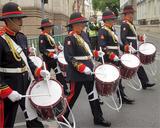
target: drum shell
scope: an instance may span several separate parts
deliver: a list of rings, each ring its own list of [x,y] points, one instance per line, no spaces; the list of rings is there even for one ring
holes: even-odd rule
[[[131,79],[136,73],[137,72],[140,65],[140,63],[137,67],[133,68],[128,67],[121,62],[120,63],[120,74],[123,79]],[[138,58],[135,54],[134,57],[135,55],[138,59],[139,57]],[[124,55],[123,53],[122,57]]]
[[[64,97],[63,89],[60,83],[59,82],[53,79],[49,79],[52,80],[53,80],[57,82],[58,82],[62,90],[62,96],[57,102],[51,105],[45,106],[41,106],[34,103],[30,97],[29,99],[30,101],[32,106],[36,109],[37,113],[39,116],[40,117],[44,120],[50,120],[55,119],[56,116],[58,118],[65,113],[66,109],[66,107],[67,107],[65,102],[63,98],[62,97]],[[31,95],[31,91],[34,86],[37,86],[35,85],[39,82],[43,80],[39,80],[38,82],[36,81],[33,82],[33,84],[30,89],[29,94],[30,95]],[[56,111],[57,110],[59,111]]]
[[[136,73],[138,69],[139,68],[130,68],[126,66],[121,63],[120,70],[121,77],[124,79],[131,79]]]
[[[156,52],[150,55],[146,55],[140,52],[139,51],[139,56],[141,63],[145,65],[153,63],[155,60]]]
[[[113,95],[111,94],[117,90],[117,86],[119,85],[120,75],[115,81],[111,82],[104,82],[100,80],[96,77],[96,74],[95,77],[95,83],[98,94],[102,96],[106,96]],[[119,70],[116,66],[113,65],[115,67]],[[100,66],[99,64],[97,67]],[[111,65],[113,64],[109,64]]]

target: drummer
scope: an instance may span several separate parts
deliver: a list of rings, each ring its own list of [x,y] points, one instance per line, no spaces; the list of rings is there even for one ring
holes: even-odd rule
[[[4,101],[4,120],[5,118],[4,127],[7,128],[13,128],[19,104],[24,113],[26,121],[26,124],[28,128],[39,127],[43,127],[42,123],[38,120],[37,116],[36,116],[31,119],[26,109],[27,109],[25,103],[25,98],[21,98],[20,94],[25,95],[30,82],[29,76],[30,77],[32,73],[35,76],[40,76],[45,77],[51,74],[47,71],[36,67],[31,61],[28,56],[27,45],[27,40],[26,36],[22,33],[20,31],[23,24],[23,18],[27,17],[24,13],[19,5],[13,2],[7,2],[2,8],[2,15],[0,16],[0,20],[4,22],[6,26],[3,27],[5,28],[1,31],[0,29],[0,84],[6,86],[0,87],[0,92],[2,93],[1,88],[2,90],[6,87],[9,88],[9,87],[13,90],[11,94],[8,98],[3,99]],[[18,101],[13,103],[12,101],[17,101],[15,100],[20,100]],[[30,69],[31,71],[28,70]]]
[[[104,61],[107,62],[112,63],[118,66],[119,66],[119,47],[118,38],[116,34],[115,33],[115,29],[114,31],[113,26],[115,23],[116,16],[115,16],[114,12],[113,12],[110,10],[106,10],[103,14],[102,19],[104,23],[104,27],[102,27],[99,31],[99,44],[101,48],[102,46],[102,49],[105,53],[104,57]],[[135,101],[133,100],[129,99],[126,95],[124,91],[124,88],[121,83],[121,79],[119,83],[120,94],[122,98],[122,103],[131,104]],[[119,95],[118,96],[120,99]]]
[[[144,37],[139,35],[137,35],[136,29],[134,24],[133,23],[134,12],[135,12],[132,6],[133,5],[128,5],[124,7],[123,12],[124,16],[123,20],[124,19],[121,25],[120,36],[121,36],[121,40],[123,44],[122,50],[126,52],[129,52],[129,46],[131,42],[132,44],[132,48],[133,46],[132,53],[136,53],[136,51],[138,48],[138,40],[143,43],[144,41]],[[142,88],[145,89],[148,87],[151,87],[155,85],[155,83],[150,83],[147,75],[143,67],[141,66],[140,66],[137,73],[142,85]]]
[[[67,72],[67,78],[70,82],[71,93],[69,97],[67,97],[68,103],[69,101],[69,106],[72,108],[78,97],[80,93],[83,86],[84,86],[86,91],[88,95],[88,98],[92,112],[94,119],[94,124],[96,125],[100,125],[106,127],[110,127],[111,123],[104,120],[102,112],[96,91],[93,90],[94,84],[94,78],[92,75],[93,68],[93,64],[91,60],[92,54],[90,47],[89,40],[87,37],[85,32],[83,32],[84,26],[87,21],[79,12],[74,12],[76,13],[71,14],[68,26],[72,28],[68,35],[65,39],[64,48],[64,54],[65,58],[68,63]],[[68,118],[69,112],[68,108],[65,114],[65,117]]]
[[[52,22],[47,18],[46,19],[42,19],[41,23],[41,27],[39,29],[43,30],[42,31],[39,37],[39,50],[42,55],[44,61],[45,61],[48,71],[52,71],[50,70],[53,69],[56,75],[56,79],[63,85],[64,89],[64,91],[65,95],[69,95],[68,89],[65,78],[63,77],[62,73],[57,64],[57,57],[58,59],[57,52],[57,45],[55,43],[54,39],[51,37],[52,33],[53,26],[54,26]]]

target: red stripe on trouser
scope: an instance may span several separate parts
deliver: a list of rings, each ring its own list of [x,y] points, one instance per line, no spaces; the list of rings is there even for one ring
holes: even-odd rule
[[[70,94],[67,98],[68,103],[70,103],[71,100],[74,95],[75,91],[75,82],[70,82]]]
[[[4,105],[3,100],[0,99],[0,128],[4,128]]]

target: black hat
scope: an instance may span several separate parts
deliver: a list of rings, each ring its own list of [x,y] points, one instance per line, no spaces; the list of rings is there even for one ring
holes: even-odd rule
[[[128,5],[124,7],[122,14],[133,13],[136,11],[134,10],[132,5]]]
[[[81,23],[85,23],[89,21],[83,16],[82,15],[80,12],[75,12],[73,13],[72,13],[70,17],[69,24],[66,26],[69,26],[73,24]]]
[[[5,4],[2,9],[2,16],[0,18],[1,22],[2,21],[7,18],[23,18],[27,17],[19,6],[18,4],[11,2],[9,2]]]
[[[41,27],[37,28],[39,29],[43,29],[42,28],[54,26],[54,25],[51,20],[50,20],[47,18],[43,19],[42,19],[41,23]]]
[[[110,10],[106,10],[104,13],[103,11],[102,20],[113,20],[117,18],[115,14],[115,13]]]

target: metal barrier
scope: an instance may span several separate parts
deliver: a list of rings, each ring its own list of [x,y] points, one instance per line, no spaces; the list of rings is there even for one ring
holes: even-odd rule
[[[34,46],[37,50],[38,55],[39,53],[39,37],[38,36],[36,37],[28,38],[28,45],[29,47]],[[66,34],[62,34],[60,35],[55,35],[53,36],[55,40],[56,43],[60,42],[63,46],[64,42],[64,40],[66,36]]]

